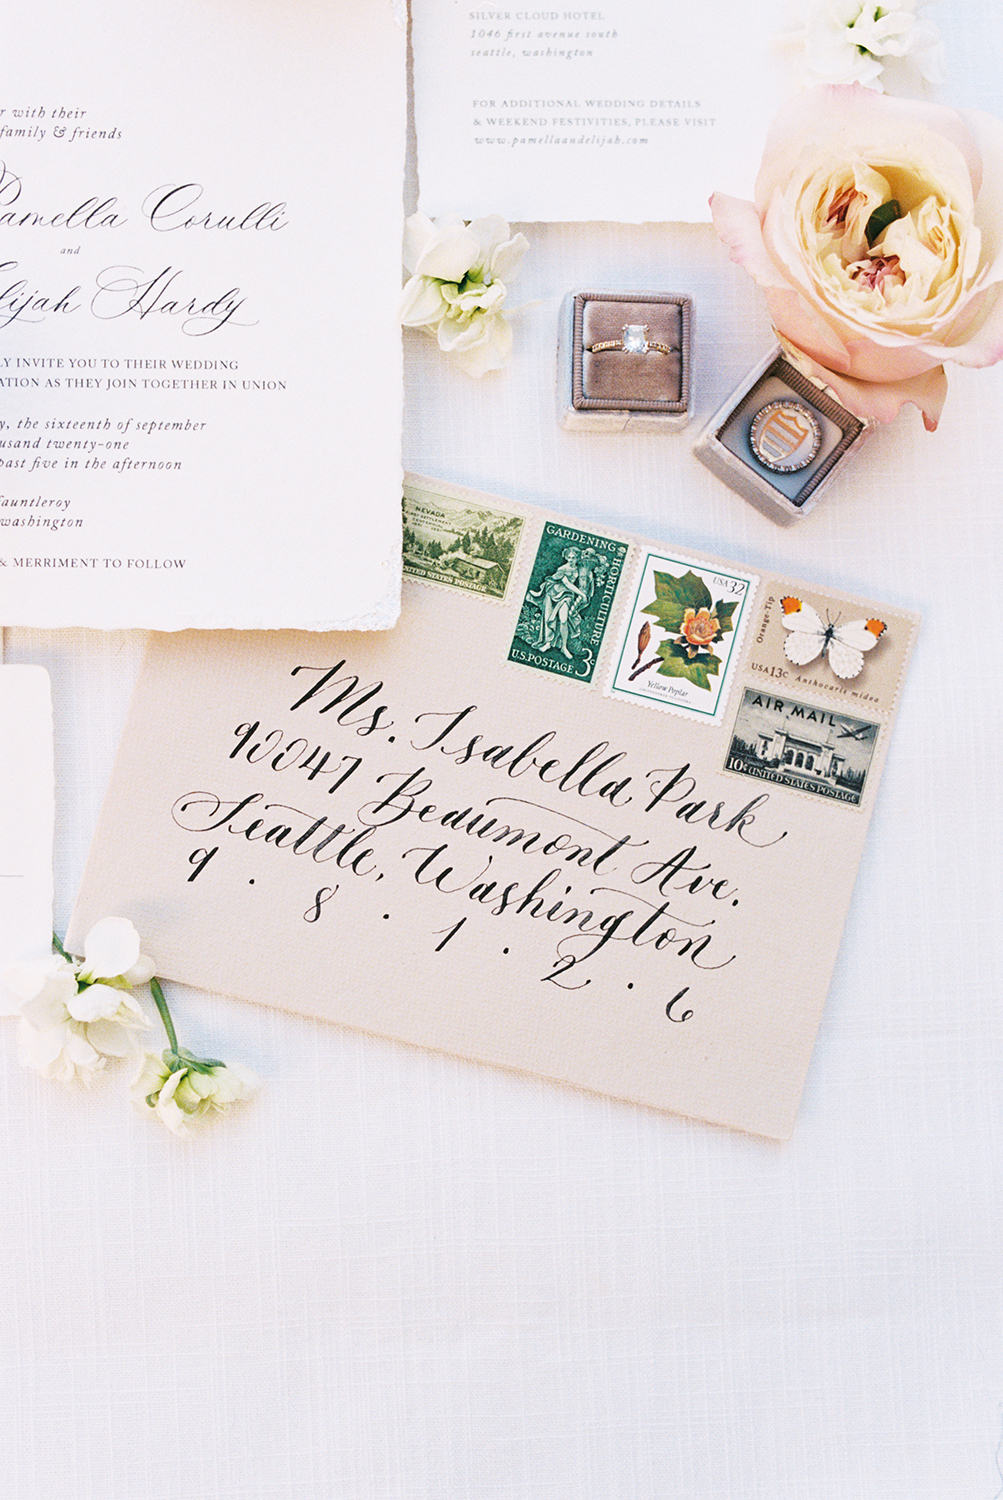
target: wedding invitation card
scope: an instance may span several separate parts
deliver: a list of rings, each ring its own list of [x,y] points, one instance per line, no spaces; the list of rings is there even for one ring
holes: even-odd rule
[[[0,666],[0,851],[0,974],[15,964],[49,956],[52,942],[54,791],[52,706],[48,673],[42,667],[9,664]],[[16,998],[6,992],[0,977],[0,1013],[16,1008]]]
[[[454,211],[468,218],[495,212],[515,221],[709,221],[708,197],[714,189],[746,197],[755,178],[767,124],[793,88],[790,54],[781,37],[790,24],[790,5],[778,0],[754,6],[719,0],[684,7],[657,0],[603,0],[602,5],[514,8],[503,0],[411,0],[420,208],[432,217]]]
[[[773,1137],[790,1134],[881,774],[917,620],[903,611],[653,542],[434,481],[411,480],[405,489],[403,610],[399,625],[387,635],[278,633],[154,635],[135,696],[68,938],[71,948],[101,915],[128,915],[164,977]],[[825,902],[791,903],[825,850]]]
[[[0,620],[35,626],[380,628],[392,625],[399,608],[401,190],[406,129],[405,31],[388,0],[299,0],[294,4],[165,0],[154,13],[123,0],[80,6],[64,0],[41,0],[6,15],[7,82],[0,96],[0,570]]]

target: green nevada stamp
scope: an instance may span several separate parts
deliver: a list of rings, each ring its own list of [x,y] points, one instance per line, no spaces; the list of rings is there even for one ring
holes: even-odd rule
[[[592,681],[629,544],[549,520],[544,526],[509,651],[508,660],[583,682]]]
[[[463,498],[406,483],[403,492],[403,571],[405,575],[500,600],[505,597],[525,519]]]

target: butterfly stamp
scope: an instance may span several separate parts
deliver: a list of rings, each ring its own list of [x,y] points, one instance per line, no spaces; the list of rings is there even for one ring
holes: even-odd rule
[[[805,703],[747,686],[737,714],[724,770],[853,806],[860,806],[881,728],[876,723],[816,704]]]
[[[756,618],[750,629],[750,643],[745,676],[778,693],[819,695],[845,706],[848,711],[885,718],[893,713],[918,625],[918,616],[876,606],[848,595],[828,594],[777,578],[767,578],[757,603]]]
[[[633,598],[621,629],[608,690],[610,696],[712,723],[720,723],[726,707],[732,663],[738,659],[739,646],[757,582],[754,575],[648,551],[639,569]]]
[[[842,680],[857,678],[864,665],[864,653],[872,649],[885,633],[887,627],[883,621],[873,618],[840,623],[839,618],[824,623],[816,610],[809,604],[794,596],[785,596],[780,601],[783,627],[788,633],[784,646],[787,659],[802,667],[823,656],[834,674]]]

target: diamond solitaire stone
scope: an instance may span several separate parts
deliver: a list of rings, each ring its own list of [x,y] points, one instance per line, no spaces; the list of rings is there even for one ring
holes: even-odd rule
[[[623,325],[622,332],[622,345],[624,352],[642,354],[648,352],[648,343],[647,339],[648,325]]]

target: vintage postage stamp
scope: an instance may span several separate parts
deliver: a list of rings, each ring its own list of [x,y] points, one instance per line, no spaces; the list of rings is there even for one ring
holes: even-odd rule
[[[629,548],[627,543],[549,520],[545,522],[508,655],[508,660],[590,684],[594,675],[617,588]]]
[[[856,806],[860,804],[877,742],[879,725],[832,709],[781,697],[746,686],[723,769]]]
[[[751,644],[747,673],[767,692],[814,697],[822,693],[852,713],[887,718],[893,713],[918,622],[917,618],[846,594],[829,594],[777,577],[765,577],[756,605],[755,618],[750,624]]]
[[[720,722],[725,712],[733,661],[737,663],[740,643],[757,581],[756,576],[648,551],[639,570],[632,602],[624,617],[608,691],[610,696],[714,723]]]
[[[525,522],[524,518],[474,501],[407,482],[403,492],[403,574],[497,600],[505,600]]]

